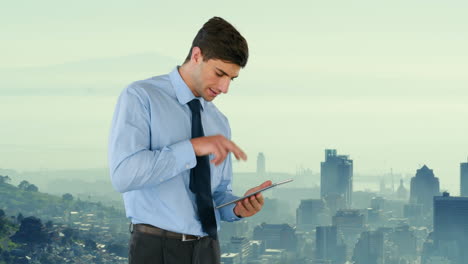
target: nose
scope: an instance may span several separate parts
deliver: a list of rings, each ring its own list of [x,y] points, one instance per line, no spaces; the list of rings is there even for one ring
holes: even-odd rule
[[[228,78],[222,78],[219,83],[218,88],[221,92],[226,94],[228,92],[230,83],[231,81],[231,79],[227,77]]]

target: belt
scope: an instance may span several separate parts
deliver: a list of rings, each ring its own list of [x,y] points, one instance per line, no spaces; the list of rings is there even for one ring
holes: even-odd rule
[[[204,237],[199,236],[184,234],[174,232],[166,230],[146,224],[131,224],[133,227],[132,231],[136,231],[148,234],[156,235],[157,236],[170,238],[179,239],[183,241],[190,241],[199,240]]]

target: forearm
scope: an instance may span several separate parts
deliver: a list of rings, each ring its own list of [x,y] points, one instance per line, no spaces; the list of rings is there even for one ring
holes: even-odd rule
[[[176,176],[185,170],[193,168],[196,164],[196,158],[189,140],[185,140],[163,148],[164,149],[151,151],[143,149],[127,155],[123,154],[120,155],[110,152],[111,174],[112,183],[115,189],[121,193],[129,191],[156,186]]]

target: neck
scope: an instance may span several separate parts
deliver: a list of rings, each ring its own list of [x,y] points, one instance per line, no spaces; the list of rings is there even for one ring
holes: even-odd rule
[[[184,64],[178,68],[178,71],[183,80],[195,96],[197,96],[193,87],[194,87],[193,79],[190,73],[192,72],[192,69],[191,69],[189,64],[187,63],[185,64]]]

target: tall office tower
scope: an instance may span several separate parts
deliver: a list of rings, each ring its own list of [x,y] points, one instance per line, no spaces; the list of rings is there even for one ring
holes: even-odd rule
[[[468,162],[464,163],[461,163],[460,166],[460,196],[468,197]]]
[[[416,259],[417,255],[417,239],[412,229],[411,230],[409,225],[403,225],[395,228],[393,232],[389,234],[389,240],[393,242],[397,249],[397,254],[401,257]]]
[[[232,222],[228,222],[222,221],[221,224],[221,229],[219,233],[219,239],[221,244],[226,244],[230,243],[231,239],[231,237],[243,237],[251,234],[248,231],[249,227],[249,223],[245,220],[241,220],[241,221]]]
[[[318,262],[322,263],[326,261],[329,261],[334,264],[340,264],[345,263],[346,259],[346,247],[338,236],[337,227],[335,226],[317,226],[316,229],[316,248],[315,255],[316,263]]]
[[[354,249],[353,260],[355,264],[384,264],[384,236],[382,232],[378,231],[366,231],[361,233],[361,235]]]
[[[316,226],[329,224],[331,218],[328,209],[325,204],[325,202],[321,199],[309,199],[307,200],[302,200],[299,206],[296,211],[296,224],[298,231],[307,231],[312,232]]]
[[[229,249],[231,253],[237,253],[239,254],[240,262],[241,264],[246,263],[251,258],[252,254],[252,250],[250,241],[245,237],[231,237],[231,240],[229,245]]]
[[[468,220],[468,197],[452,197],[446,192],[441,196],[434,197],[434,215],[433,219],[434,233],[434,243],[440,256],[446,257],[451,260],[453,264],[465,264],[468,260]]]
[[[379,210],[383,210],[385,207],[385,199],[383,197],[377,196],[378,197],[373,197],[371,200],[370,207],[373,209]]]
[[[410,196],[410,203],[423,204],[423,210],[428,211],[432,210],[433,197],[440,195],[439,184],[439,179],[434,176],[433,170],[429,169],[425,164],[421,169],[417,170],[416,176],[411,179]]]
[[[253,236],[253,240],[260,240],[265,242],[265,247],[268,249],[285,249],[288,251],[295,251],[297,246],[297,238],[295,233],[295,229],[287,224],[270,224],[262,223],[262,224],[254,228]]]
[[[265,157],[263,153],[261,152],[260,152],[257,157],[257,174],[260,176],[264,176],[266,173]]]
[[[405,204],[403,208],[403,216],[409,220],[409,224],[413,226],[423,226],[426,222],[429,226],[432,221],[432,218],[428,220],[424,213],[422,204],[413,204],[409,203],[411,204]]]
[[[332,217],[332,225],[337,226],[338,230],[343,236],[344,241],[348,248],[352,249],[356,242],[360,234],[367,228],[365,216],[360,210],[342,209],[337,212],[335,216]]]
[[[337,155],[337,151],[334,149],[325,149],[325,161],[321,163],[321,197],[327,201],[329,200],[328,196],[332,197],[333,196],[343,197],[345,208],[350,208],[352,200],[352,193],[353,161],[349,159],[347,155]],[[336,210],[342,209],[344,208],[336,208]]]

